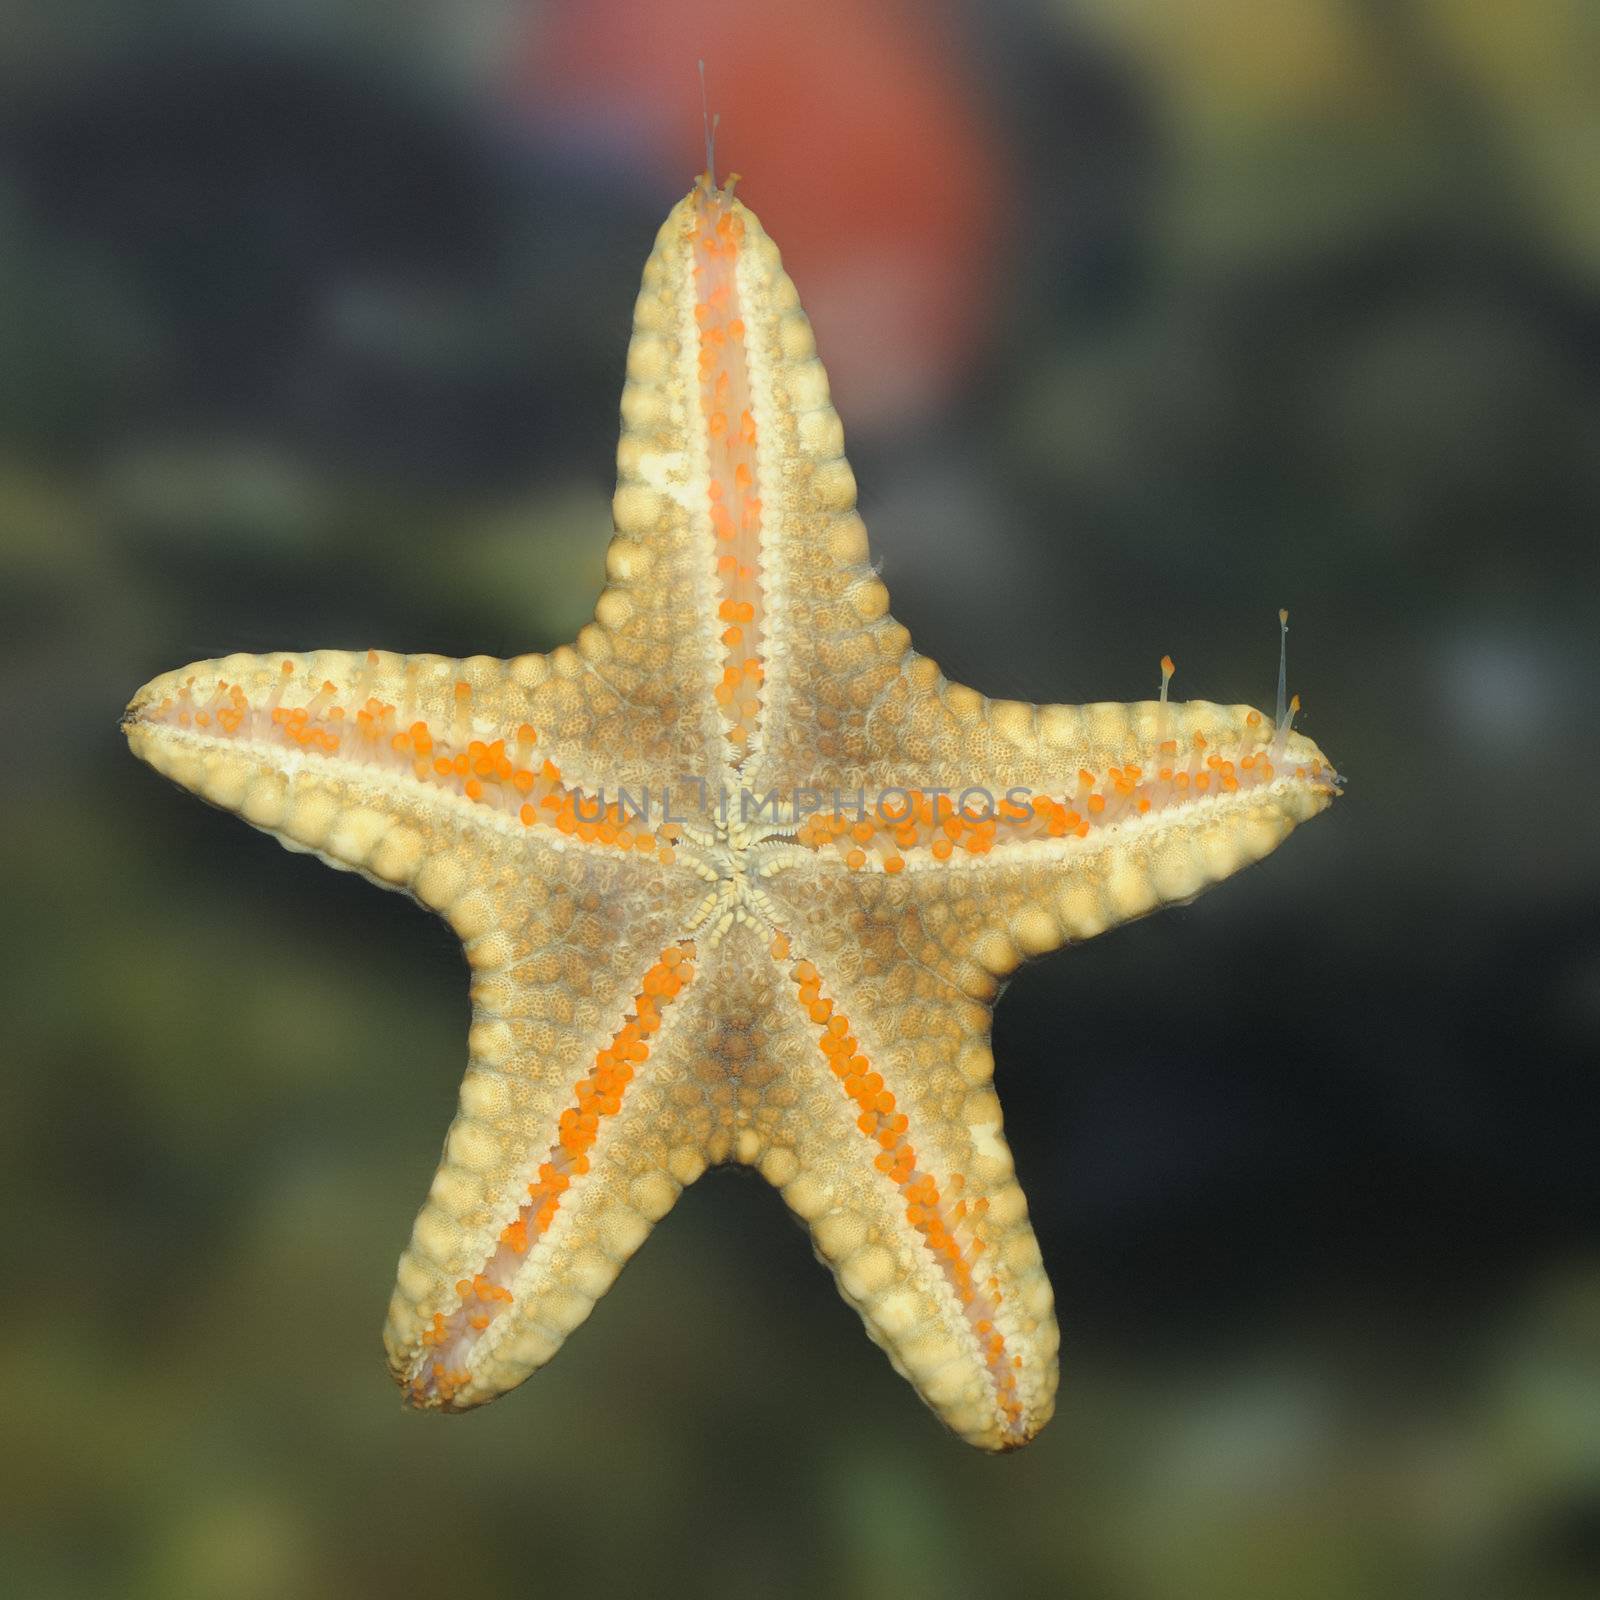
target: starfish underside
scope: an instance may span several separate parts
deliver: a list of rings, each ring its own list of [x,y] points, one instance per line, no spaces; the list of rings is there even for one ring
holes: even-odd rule
[[[1180,901],[1266,854],[1338,792],[1333,770],[1310,741],[1248,707],[1162,701],[1055,706],[996,701],[947,680],[887,611],[812,331],[774,245],[743,204],[703,178],[667,218],[645,267],[627,362],[608,584],[574,645],[510,660],[331,651],[232,656],[167,673],[138,692],[124,721],[133,752],[182,786],[298,849],[412,895],[448,919],[473,973],[469,1063],[441,1164],[402,1258],[384,1336],[394,1377],[412,1405],[458,1411],[499,1397],[551,1358],[681,1192],[713,1162],[750,1163],[783,1193],[872,1337],[951,1429],[986,1450],[1026,1443],[1053,1413],[1059,1339],[1049,1286],[1001,1126],[988,1034],[999,984],[1023,960]]]

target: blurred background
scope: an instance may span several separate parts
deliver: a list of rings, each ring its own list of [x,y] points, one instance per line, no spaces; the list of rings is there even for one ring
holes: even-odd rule
[[[1085,1600],[1574,1600],[1600,1593],[1600,830],[1594,825],[1600,518],[1600,13],[1586,0],[953,0],[938,4],[440,0],[10,0],[0,53],[0,712],[12,757],[0,766],[1,1270],[9,1358],[0,1406],[0,1562],[10,1594],[259,1597],[470,1593],[941,1596],[1068,1593]],[[896,613],[951,674],[999,696],[1144,698],[1170,650],[1179,694],[1271,705],[1281,604],[1306,727],[1350,777],[1347,798],[1276,856],[1198,902],[1028,968],[998,1010],[999,1083],[1066,1335],[1061,1414],[1028,1451],[991,1461],[944,1436],[867,1341],[772,1192],[734,1172],[696,1186],[552,1368],[488,1411],[445,1421],[402,1412],[377,1337],[394,1267],[454,1105],[467,1017],[465,969],[444,925],[198,805],[128,758],[116,722],[130,692],[161,669],[228,651],[329,646],[510,654],[570,638],[599,591],[629,308],[654,229],[702,163],[698,56],[722,121],[718,155],[780,244],[816,325]]]

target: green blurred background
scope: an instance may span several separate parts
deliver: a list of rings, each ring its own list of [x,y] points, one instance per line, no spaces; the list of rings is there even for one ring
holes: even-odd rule
[[[0,1584],[16,1596],[1069,1595],[1088,1600],[1570,1600],[1600,1593],[1600,843],[1594,691],[1600,596],[1600,12],[1582,0],[1085,0],[1081,3],[518,5],[502,0],[10,0],[0,51],[0,806],[5,1379],[0,1386]],[[117,714],[156,671],[230,650],[332,646],[511,654],[569,638],[599,590],[628,309],[653,230],[700,164],[699,56],[732,168],[783,249],[817,327],[896,613],[950,673],[998,695],[1070,700],[1148,696],[1169,650],[1181,694],[1271,704],[1281,604],[1307,728],[1350,776],[1348,797],[1280,854],[1201,901],[1027,969],[998,1011],[999,1081],[1067,1340],[1061,1414],[1026,1452],[992,1461],[945,1437],[864,1338],[772,1192],[732,1172],[695,1187],[555,1364],[509,1399],[458,1420],[403,1413],[377,1341],[392,1272],[454,1104],[467,1012],[464,966],[443,924],[193,803],[126,756]]]

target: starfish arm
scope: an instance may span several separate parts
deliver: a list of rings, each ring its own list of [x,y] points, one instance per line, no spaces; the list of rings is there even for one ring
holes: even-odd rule
[[[965,923],[993,965],[1085,938],[1168,903],[1180,902],[1272,851],[1297,826],[1333,802],[1341,780],[1313,741],[1275,726],[1254,708],[1197,702],[1041,706],[994,702],[942,682],[936,692],[910,698],[911,713],[879,727],[879,753],[864,769],[853,794],[811,814],[795,832],[796,843],[834,869],[915,879],[918,893],[940,893],[947,878],[972,909]]]
[[[971,888],[960,891],[973,905],[962,950],[998,982],[1023,960],[1081,941],[1167,906],[1183,903],[1271,853],[1300,825],[1331,805],[1340,792],[1338,774],[1311,739],[1275,732],[1270,721],[1248,706],[1148,704],[1027,708],[1039,730],[1035,747],[1018,749],[983,789],[997,798],[992,822],[961,829],[943,862],[915,844],[905,852],[907,873],[920,891],[934,892],[937,879],[971,875]]]
[[[646,698],[657,678],[674,703],[709,706],[716,730],[706,750],[720,759],[701,769],[777,770],[786,781],[805,781],[816,743],[808,721],[817,674],[856,670],[859,650],[841,638],[881,620],[883,591],[867,566],[866,531],[855,511],[855,483],[843,453],[843,436],[805,314],[774,245],[755,216],[731,195],[702,181],[668,216],[645,269],[628,357],[609,590],[596,612],[633,693]]]
[[[962,935],[960,902],[917,901],[893,877],[860,875],[846,880],[798,871],[774,886],[771,903],[788,929],[777,945],[787,1004],[806,1043],[803,1061],[788,1074],[797,1101],[784,1129],[789,1144],[761,1167],[812,1231],[814,1247],[893,1364],[949,1427],[980,1448],[1003,1451],[1027,1442],[1053,1413],[1059,1341],[1051,1291],[1003,1130],[989,1043],[991,983],[957,948]]]
[[[392,1374],[413,1406],[459,1410],[485,1403],[512,1389],[553,1356],[706,1162],[675,1130],[673,1090],[688,1074],[684,1041],[696,977],[694,945],[668,932],[685,908],[672,897],[607,929],[603,944],[586,935],[585,918],[565,915],[594,897],[581,878],[551,885],[551,904],[519,926],[490,928],[489,959],[474,970],[471,1058],[442,1160],[401,1260],[384,1334]],[[508,886],[507,898],[527,896],[525,886]]]
[[[135,754],[190,790],[278,835],[288,847],[318,850],[336,864],[367,870],[367,852],[325,847],[331,791],[344,787],[363,797],[365,808],[397,819],[417,810],[459,816],[485,828],[558,832],[573,846],[598,843],[667,845],[647,832],[620,829],[624,813],[658,816],[679,770],[668,743],[631,737],[632,712],[596,678],[579,648],[508,660],[332,651],[240,655],[192,664],[154,679],[133,697],[122,724]]]

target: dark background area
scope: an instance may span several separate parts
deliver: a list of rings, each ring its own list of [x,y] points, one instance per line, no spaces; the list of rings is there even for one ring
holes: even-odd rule
[[[28,1597],[578,1593],[935,1596],[1070,1593],[1085,1600],[1574,1600],[1600,1591],[1600,853],[1594,690],[1600,598],[1600,20],[1581,0],[1238,0],[775,7],[745,4],[154,4],[19,0],[0,50],[0,920],[0,1203],[5,1326],[0,1566]],[[192,802],[128,758],[116,721],[131,691],[162,669],[235,649],[335,647],[513,654],[569,639],[599,592],[629,308],[655,228],[701,164],[698,56],[722,116],[719,156],[780,245],[815,323],[896,614],[948,672],[993,694],[1055,701],[1148,697],[1170,650],[1179,694],[1271,705],[1281,604],[1306,728],[1349,777],[1347,796],[1276,856],[1197,902],[1026,968],[997,1012],[998,1086],[1064,1324],[1062,1410],[1026,1452],[990,1461],[945,1436],[868,1343],[771,1191],[731,1171],[693,1188],[554,1366],[489,1410],[447,1421],[402,1412],[377,1341],[395,1259],[429,1178],[464,1060],[465,970],[444,925]]]

